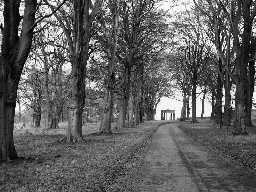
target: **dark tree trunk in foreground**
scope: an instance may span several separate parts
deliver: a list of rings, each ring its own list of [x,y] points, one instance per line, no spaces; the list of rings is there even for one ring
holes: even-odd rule
[[[22,71],[30,50],[32,42],[33,34],[33,26],[35,22],[35,16],[37,1],[35,0],[25,0],[25,7],[22,26],[22,31],[23,32],[19,33],[20,20],[19,10],[20,6],[20,1],[4,1],[4,23],[2,45],[2,51],[0,67],[0,135],[0,161],[5,161],[9,159],[13,159],[17,158],[17,155],[14,144],[13,137],[14,120],[18,86]]]
[[[234,41],[233,39],[234,49],[236,52],[237,57],[235,65],[235,73],[233,74],[233,78],[236,84],[236,111],[235,116],[234,129],[233,134],[235,135],[248,134],[246,127],[247,111],[248,101],[247,101],[249,93],[248,92],[248,84],[249,86],[248,77],[248,66],[251,46],[252,34],[252,29],[253,23],[255,16],[255,6],[253,1],[246,0],[248,1],[237,1],[237,3],[233,2],[231,4],[231,9],[238,9],[238,12],[233,12],[234,16],[232,14],[233,29],[234,27],[233,33]],[[238,20],[243,20],[242,25],[240,27]],[[239,31],[242,26],[243,29],[240,35]]]
[[[250,50],[250,55],[248,67],[248,74],[247,72],[248,80],[248,84],[249,82],[248,89],[247,99],[246,118],[246,125],[249,126],[253,126],[252,121],[251,111],[252,112],[253,97],[255,82],[255,63],[256,45],[256,38],[254,35],[251,39]]]

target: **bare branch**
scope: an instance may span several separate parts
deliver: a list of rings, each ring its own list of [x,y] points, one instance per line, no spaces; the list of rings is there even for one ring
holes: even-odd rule
[[[33,28],[34,28],[38,25],[37,24],[41,22],[45,19],[50,17],[58,11],[66,1],[67,0],[63,0],[63,2],[56,7],[55,10],[51,11],[53,12],[49,14],[42,17],[38,20],[36,21],[32,27]],[[44,0],[45,3],[49,4],[47,0]]]

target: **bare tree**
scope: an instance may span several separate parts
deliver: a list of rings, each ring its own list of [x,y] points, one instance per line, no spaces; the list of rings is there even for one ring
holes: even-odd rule
[[[17,158],[17,155],[14,144],[13,137],[14,120],[18,86],[22,71],[24,65],[28,56],[32,42],[34,25],[35,23],[35,15],[37,7],[37,0],[25,0],[25,7],[22,25],[22,30],[19,34],[19,29],[21,21],[20,16],[19,10],[20,6],[20,1],[4,1],[4,21],[1,58],[0,83],[0,141],[0,160],[4,160],[13,159]]]

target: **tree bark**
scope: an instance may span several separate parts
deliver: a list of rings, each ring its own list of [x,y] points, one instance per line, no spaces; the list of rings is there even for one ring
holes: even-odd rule
[[[118,128],[121,129],[119,128],[123,128],[125,127],[125,123],[127,115],[128,102],[127,98],[123,97],[121,101],[120,102],[119,115],[118,119],[119,117],[118,122]]]
[[[193,73],[192,86],[192,122],[195,123],[197,122],[196,117],[196,93],[197,85],[196,80],[197,82],[197,76],[196,72]]]
[[[252,102],[254,90],[255,80],[255,62],[256,61],[252,60],[250,62],[249,60],[248,75],[248,85],[249,83],[248,87],[247,98],[246,117],[246,121],[245,119],[246,126],[250,126],[254,125],[252,123],[251,110],[252,112]]]
[[[115,81],[115,71],[114,67],[115,67],[117,61],[116,54],[117,50],[118,30],[118,23],[119,17],[118,13],[119,5],[119,1],[115,1],[117,2],[113,3],[113,8],[111,8],[113,17],[112,20],[112,39],[113,39],[111,43],[111,59],[109,62],[108,67],[107,86],[107,90],[105,98],[105,105],[102,122],[101,120],[100,132],[104,134],[110,134],[112,133],[111,128],[111,122],[113,111],[113,101]]]
[[[42,50],[42,51],[44,55],[44,86],[46,98],[46,109],[47,107],[46,112],[47,114],[46,119],[47,117],[46,123],[47,121],[46,127],[47,129],[51,129],[52,128],[51,123],[52,125],[52,112],[53,114],[52,106],[53,108],[52,100],[50,92],[49,83],[50,82],[49,79],[49,70],[50,72],[48,62],[47,55],[43,49]]]
[[[130,92],[129,103],[128,117],[128,121],[129,127],[133,127],[135,125],[134,110],[135,112],[134,105],[134,100],[133,102],[134,98],[134,95],[131,93]]]
[[[143,102],[144,98],[143,97],[143,79],[144,67],[142,63],[139,64],[138,63],[135,69],[136,69],[134,73],[135,73],[134,86],[134,97],[137,99],[134,99],[135,117],[135,121],[136,125],[137,125],[143,122],[144,111]]]
[[[247,75],[248,71],[247,69],[248,67],[252,33],[252,27],[255,15],[251,14],[251,10],[254,5],[252,1],[245,1],[244,3],[238,2],[239,7],[242,14],[238,15],[243,21],[243,31],[241,35],[237,32],[241,26],[239,26],[237,21],[233,21],[235,25],[234,26],[235,30],[233,30],[233,34],[234,38],[233,42],[237,57],[236,61],[234,78],[236,85],[236,113],[233,134],[237,135],[244,134],[248,134],[246,127],[246,123],[247,115],[246,111],[248,102],[247,103],[248,93],[248,77]],[[233,3],[231,8],[234,8],[237,4]],[[231,18],[236,18],[235,16]]]
[[[223,90],[222,92],[223,85],[222,80],[220,76],[220,74],[218,74],[217,81],[216,99],[215,108],[215,119],[216,123],[220,126],[221,129],[222,126],[222,104]],[[221,62],[220,60],[219,62]],[[220,63],[219,65],[221,65]]]
[[[205,117],[204,116],[205,106],[205,99],[206,93],[206,89],[204,89],[203,94],[202,103],[202,107],[201,118]]]
[[[70,115],[69,127],[71,127],[74,138],[74,140],[82,140],[82,121],[83,123],[82,116],[83,112],[85,103],[85,86],[86,64],[88,59],[89,35],[89,30],[90,26],[89,19],[89,9],[90,5],[89,1],[85,0],[73,0],[74,16],[74,39],[73,43],[72,72],[72,95],[69,108],[69,117]]]
[[[189,101],[190,97],[189,94],[187,98],[186,111],[187,119],[189,119],[190,115],[190,106]]]
[[[212,89],[211,98],[211,106],[212,110],[211,115],[211,120],[214,120],[215,116],[215,94],[213,90]]]
[[[33,118],[33,123],[34,127],[38,128],[39,126],[40,128],[41,122],[41,108],[39,109],[34,109]]]
[[[35,21],[35,14],[36,10],[37,2],[36,0],[25,0],[25,6],[22,27],[21,33],[19,33],[20,21],[19,9],[20,7],[20,1],[4,1],[4,25],[3,32],[1,61],[0,80],[0,139],[0,161],[5,161],[9,159],[13,159],[17,158],[17,154],[15,149],[13,137],[14,119],[18,85],[24,65],[29,54],[32,42],[33,34],[33,29]]]
[[[156,111],[154,108],[152,108],[145,111],[146,112],[147,120],[148,121],[154,120],[154,118]]]
[[[6,111],[7,111],[6,107],[7,91],[6,85],[7,79],[5,62],[3,62],[3,58],[0,57],[0,144],[1,148],[0,153],[0,161],[4,161],[8,159],[8,156],[9,150],[7,146],[8,139],[7,138],[7,123],[6,118],[7,120],[7,115]]]
[[[185,91],[183,94],[183,103],[181,111],[181,116],[180,120],[183,121],[185,121],[186,117],[186,112],[187,98]]]
[[[229,74],[226,74],[225,77],[224,87],[225,91],[225,99],[224,110],[223,125],[228,126],[232,125],[231,124],[232,113],[231,100],[231,83],[230,79]]]
[[[110,81],[112,81],[107,84],[109,85],[105,98],[105,107],[103,113],[103,118],[101,122],[100,128],[100,132],[103,134],[110,134],[112,133],[111,126],[112,119],[113,107],[113,82],[114,77],[110,77]],[[113,76],[112,74],[111,76]]]
[[[131,68],[131,62],[127,61],[125,64],[125,67],[123,75],[123,81],[121,89],[121,95],[120,108],[119,115],[118,128],[122,128],[125,127],[125,121],[127,116],[127,112],[129,100],[130,88],[130,82]],[[130,60],[132,59],[127,59]]]

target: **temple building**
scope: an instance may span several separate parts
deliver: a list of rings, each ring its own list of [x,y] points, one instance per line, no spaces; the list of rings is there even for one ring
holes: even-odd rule
[[[171,110],[167,109],[168,110],[161,110],[161,120],[175,120],[175,110]]]

